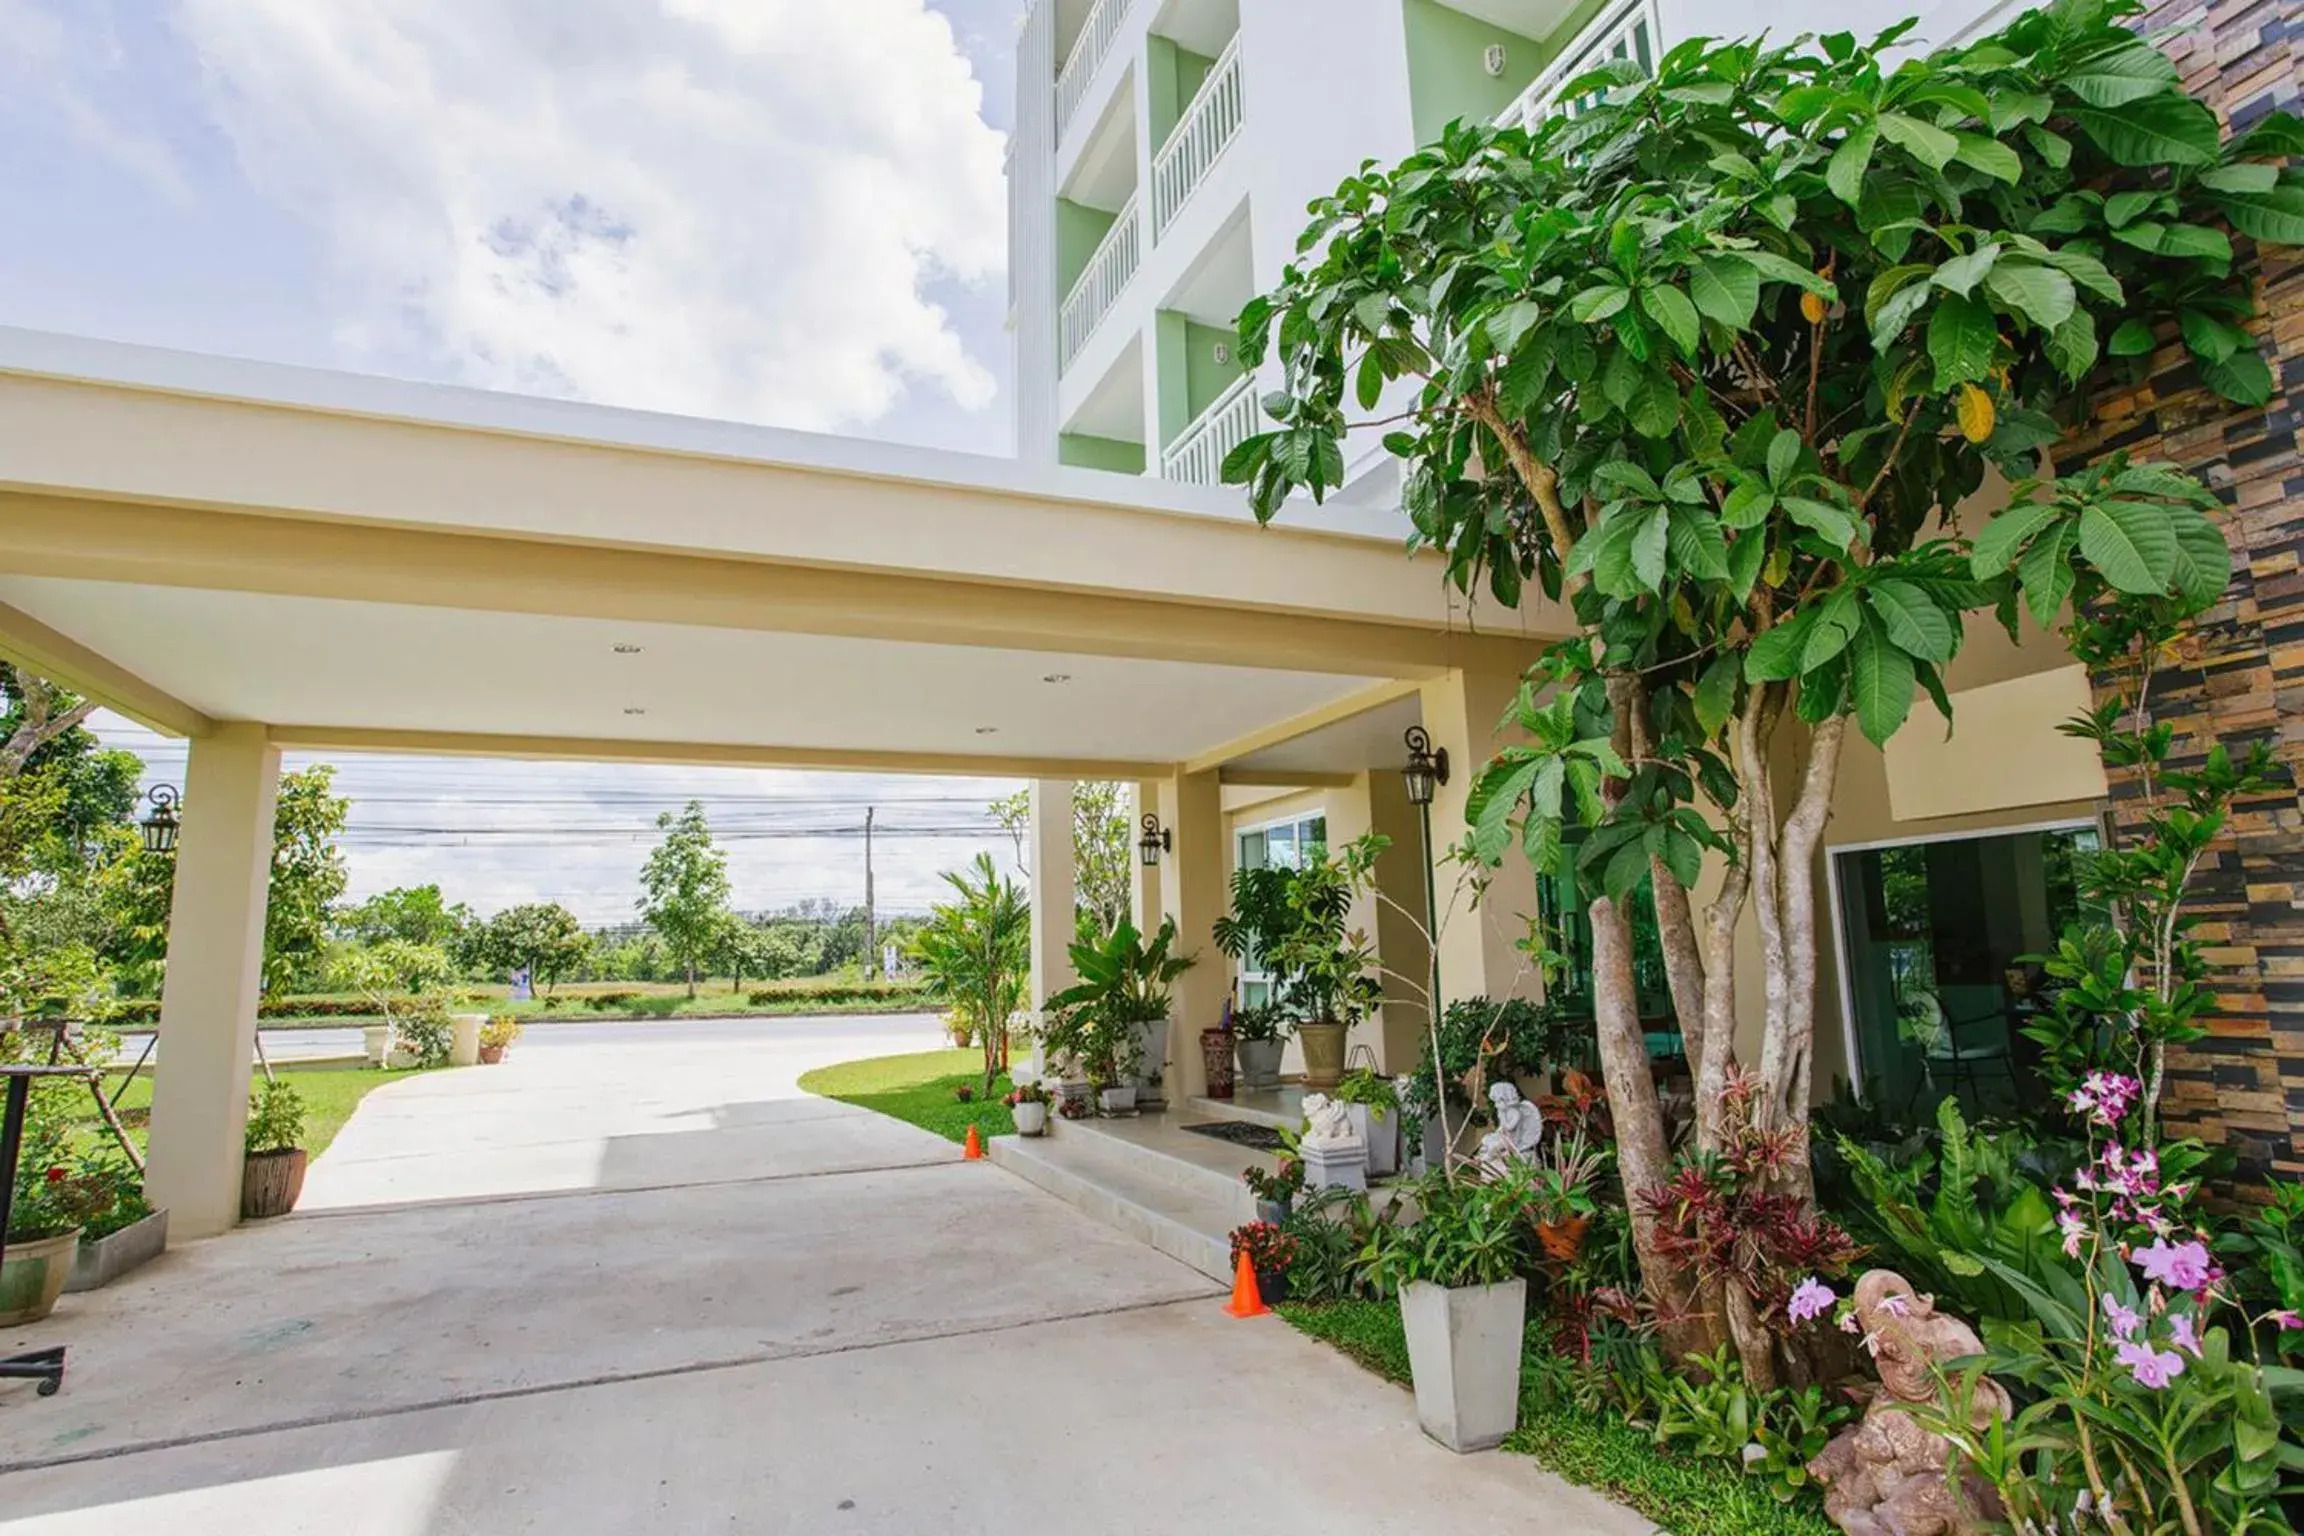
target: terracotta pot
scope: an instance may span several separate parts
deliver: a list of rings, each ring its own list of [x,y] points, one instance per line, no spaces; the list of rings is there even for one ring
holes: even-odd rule
[[[1300,1025],[1298,1035],[1304,1062],[1304,1088],[1325,1093],[1336,1087],[1344,1073],[1349,1031],[1349,1026],[1341,1023],[1319,1022]]]
[[[1234,1041],[1230,1032],[1219,1027],[1202,1030],[1200,1037],[1206,1078],[1206,1094],[1211,1099],[1230,1100],[1234,1093]]]
[[[308,1162],[305,1149],[295,1148],[275,1151],[248,1154],[244,1160],[242,1216],[249,1219],[263,1219],[284,1215],[291,1211],[300,1197]]]
[[[503,1061],[508,1047],[501,1045],[482,1045],[478,1051],[478,1059],[481,1064],[498,1064]]]
[[[72,1272],[79,1244],[79,1229],[48,1237],[8,1243],[0,1268],[0,1328],[42,1320],[53,1310]]]
[[[1557,1221],[1541,1221],[1537,1223],[1537,1232],[1547,1257],[1563,1266],[1573,1263],[1581,1251],[1591,1217],[1578,1215]]]

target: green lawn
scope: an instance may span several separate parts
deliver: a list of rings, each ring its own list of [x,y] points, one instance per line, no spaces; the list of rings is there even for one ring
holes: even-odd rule
[[[295,1085],[308,1112],[304,1149],[316,1159],[330,1144],[366,1095],[383,1085],[417,1074],[410,1071],[346,1070],[297,1070],[285,1067],[275,1075]],[[128,1088],[117,1107],[132,1137],[142,1146],[146,1140],[152,1092],[152,1078],[141,1074]],[[76,1117],[90,1135],[109,1136],[90,1098],[75,1094]]]
[[[971,1123],[986,1137],[1014,1133],[1013,1115],[1001,1101],[1011,1087],[1004,1075],[996,1081],[989,1097],[982,1094],[982,1056],[980,1050],[969,1048],[872,1058],[814,1070],[798,1079],[802,1090],[863,1107],[929,1130],[954,1142],[963,1142]],[[963,1085],[979,1092],[975,1102],[961,1103],[954,1092]]]
[[[1693,1460],[1659,1450],[1648,1434],[1619,1420],[1543,1405],[1524,1389],[1519,1428],[1504,1449],[1532,1456],[1563,1478],[1600,1491],[1656,1521],[1677,1536],[1834,1536],[1834,1527],[1812,1507],[1779,1505],[1763,1484],[1724,1463]],[[1396,1302],[1355,1301],[1316,1306],[1284,1304],[1276,1309],[1294,1328],[1334,1346],[1375,1373],[1406,1387],[1410,1381],[1406,1344]]]

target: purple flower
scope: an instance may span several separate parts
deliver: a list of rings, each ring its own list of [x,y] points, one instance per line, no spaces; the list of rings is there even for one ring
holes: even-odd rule
[[[2202,1357],[2202,1351],[2197,1338],[2192,1318],[2186,1314],[2173,1314],[2170,1319],[2170,1340],[2179,1348],[2189,1353],[2196,1359]]]
[[[1837,1299],[1835,1293],[1815,1277],[1810,1275],[1792,1292],[1787,1309],[1788,1315],[1794,1323],[1805,1323],[1831,1309]]]
[[[2058,1226],[2063,1235],[2063,1251],[2068,1258],[2077,1258],[2088,1230],[2087,1222],[2073,1211],[2068,1210],[2061,1213],[2057,1219]]]
[[[2205,1246],[2197,1240],[2173,1246],[2159,1238],[2150,1246],[2138,1252],[2132,1260],[2148,1279],[2162,1282],[2177,1290],[2198,1291],[2207,1286],[2212,1278],[2212,1266]]]
[[[2131,1343],[2120,1344],[2117,1353],[2118,1361],[2130,1368],[2133,1379],[2143,1386],[2155,1390],[2163,1389],[2185,1370],[2182,1356],[2173,1351],[2156,1351],[2147,1343]]]
[[[2283,1330],[2295,1330],[2304,1329],[2304,1317],[2290,1309],[2280,1309],[2269,1314],[2271,1320],[2278,1324]]]
[[[1900,1318],[1908,1317],[1908,1302],[1902,1294],[1891,1293],[1883,1297],[1880,1303],[1881,1310],[1889,1316]]]
[[[2142,1325],[2143,1319],[2137,1311],[2124,1305],[2111,1295],[2107,1294],[2102,1299],[2102,1309],[2114,1332],[2119,1338],[2125,1340],[2132,1339]]]

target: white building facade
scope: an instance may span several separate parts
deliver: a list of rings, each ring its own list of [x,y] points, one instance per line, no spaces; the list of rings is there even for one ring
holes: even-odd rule
[[[1390,164],[1435,139],[1451,120],[1539,117],[1559,105],[1559,87],[1611,57],[1648,63],[1685,38],[1849,29],[1864,36],[1917,11],[1928,43],[1954,42],[2019,9],[1987,0],[1036,0],[1019,41],[1017,125],[1010,152],[1011,328],[1017,349],[1018,453],[1028,459],[1213,486],[1226,452],[1258,427],[1257,386],[1241,374],[1232,323],[1249,297],[1276,284],[1306,222],[1306,209],[1367,160]],[[1371,437],[1342,506],[1323,520],[1368,528],[1392,496],[1389,475],[1359,476],[1382,458]]]

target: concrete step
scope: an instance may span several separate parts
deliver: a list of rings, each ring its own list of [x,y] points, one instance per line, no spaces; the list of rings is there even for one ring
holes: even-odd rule
[[[1179,1180],[1171,1170],[1160,1167],[1158,1153],[1139,1158],[1115,1153],[1093,1136],[1061,1134],[1036,1138],[994,1136],[988,1148],[992,1161],[1089,1216],[1217,1280],[1229,1281],[1229,1232],[1246,1218],[1228,1193],[1216,1195],[1194,1180]]]
[[[1298,1083],[1284,1083],[1279,1089],[1239,1093],[1232,1099],[1193,1097],[1186,1101],[1185,1108],[1197,1118],[1229,1120],[1280,1129],[1299,1130],[1304,1120],[1301,1105],[1305,1090]]]
[[[1184,1130],[1183,1125],[1213,1118],[1186,1111],[1073,1121],[1051,1119],[1048,1140],[1066,1143],[1081,1155],[1124,1171],[1133,1177],[1171,1185],[1186,1195],[1227,1205],[1242,1222],[1253,1218],[1255,1204],[1240,1175],[1250,1165],[1275,1169],[1276,1155]]]

